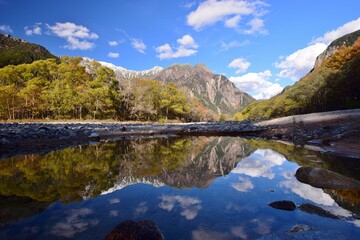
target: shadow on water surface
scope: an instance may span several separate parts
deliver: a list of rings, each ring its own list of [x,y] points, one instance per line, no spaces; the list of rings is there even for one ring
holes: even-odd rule
[[[141,138],[102,142],[98,144],[74,147],[52,152],[42,156],[38,155],[17,156],[0,161],[0,208],[1,214],[0,237],[11,237],[15,239],[63,239],[75,237],[85,239],[90,236],[102,239],[118,222],[130,219],[140,220],[147,219],[154,220],[162,231],[166,239],[253,239],[278,231],[287,231],[298,221],[308,224],[316,224],[315,228],[331,228],[337,224],[334,219],[317,221],[319,217],[296,211],[286,214],[268,207],[267,203],[276,200],[290,200],[299,205],[305,202],[311,202],[344,219],[359,213],[360,199],[359,191],[325,189],[315,188],[297,181],[294,175],[298,166],[313,166],[331,170],[355,179],[359,178],[359,164],[350,159],[329,157],[324,154],[271,141],[247,140],[235,137],[189,137],[187,138]],[[351,221],[337,220],[342,222],[340,232],[347,231],[360,236],[360,221],[351,217]]]

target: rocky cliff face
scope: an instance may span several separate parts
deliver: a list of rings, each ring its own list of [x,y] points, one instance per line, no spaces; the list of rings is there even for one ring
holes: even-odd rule
[[[360,30],[359,30],[352,33],[345,35],[344,36],[337,39],[332,42],[323,53],[320,54],[316,59],[314,68],[317,68],[321,66],[321,65],[324,61],[326,59],[333,55],[341,46],[352,46],[356,40],[360,37]]]
[[[233,114],[240,111],[253,101],[256,100],[248,94],[240,90],[229,80],[224,76],[215,74],[203,64],[198,64],[194,66],[187,64],[175,64],[167,68],[155,67],[151,69],[143,71],[134,71],[125,69],[121,67],[116,67],[115,65],[103,62],[99,62],[103,65],[113,69],[119,80],[121,81],[138,78],[157,80],[164,82],[173,82],[177,84],[182,88],[188,91],[193,96],[199,99],[200,102],[207,108],[219,115],[224,114],[234,115]]]

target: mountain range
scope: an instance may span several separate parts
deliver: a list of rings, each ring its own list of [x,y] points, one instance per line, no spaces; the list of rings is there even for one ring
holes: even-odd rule
[[[197,64],[193,66],[189,64],[175,64],[167,68],[156,66],[151,69],[142,71],[135,71],[116,66],[110,63],[100,61],[99,63],[112,69],[120,82],[138,78],[145,79],[162,81],[164,83],[173,82],[190,93],[191,97],[196,97],[201,103],[205,107],[217,115],[225,114],[228,115],[233,115],[237,112],[239,112],[252,102],[256,101],[253,97],[239,89],[228,79],[225,76],[213,73],[208,67],[203,64]],[[85,61],[92,61],[88,58],[84,58]]]

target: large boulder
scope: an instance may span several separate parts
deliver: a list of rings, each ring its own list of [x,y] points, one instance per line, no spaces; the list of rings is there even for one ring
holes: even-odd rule
[[[130,220],[126,220],[118,225],[109,233],[105,236],[104,240],[145,240],[143,239],[152,240],[163,240],[164,238],[160,230],[159,230],[154,222],[147,220],[137,222]]]
[[[360,182],[356,180],[342,175],[331,171],[319,168],[309,167],[301,167],[297,170],[295,175],[298,181],[308,184],[314,187],[328,189],[347,189],[360,190]]]

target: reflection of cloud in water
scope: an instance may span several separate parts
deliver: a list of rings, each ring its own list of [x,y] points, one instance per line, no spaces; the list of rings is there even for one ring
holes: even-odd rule
[[[271,150],[259,149],[250,156],[244,159],[238,164],[236,168],[232,170],[233,173],[244,174],[253,177],[265,177],[269,179],[273,179],[275,175],[271,170],[271,168],[278,165],[282,165],[286,160],[286,158],[278,153]]]
[[[232,183],[231,186],[236,190],[242,192],[247,192],[252,189],[254,188],[254,186],[250,179],[242,177],[239,177],[239,180],[243,182],[237,183]]]
[[[311,200],[312,202],[328,206],[332,206],[335,202],[330,196],[330,195],[326,193],[321,189],[319,188],[315,188],[309,185],[301,183],[294,178],[293,179],[280,182],[279,185],[280,187],[284,187],[289,189],[293,192],[305,199]]]
[[[231,233],[237,237],[238,237],[242,239],[248,239],[248,237],[244,228],[245,227],[237,226],[236,227],[232,227],[231,229]]]
[[[92,214],[94,212],[90,209],[86,208],[83,208],[79,209],[73,209],[69,211],[65,221],[63,222],[56,223],[51,230],[51,234],[59,236],[71,238],[77,233],[78,233],[82,232],[86,230],[90,227],[98,224],[100,220],[94,219],[88,219],[88,215]],[[85,218],[87,219],[82,219]]]
[[[199,230],[196,230],[192,231],[192,240],[225,240],[232,239],[230,235],[226,233],[216,232],[217,231]]]
[[[117,217],[118,215],[118,211],[116,210],[112,210],[109,212],[109,216],[113,217]]]
[[[109,199],[109,203],[112,204],[116,204],[120,203],[120,199],[116,198],[111,198],[113,199]]]
[[[263,235],[269,234],[271,231],[270,225],[269,227],[271,221],[269,220],[265,220],[253,219],[251,222],[256,224],[255,230],[258,234]]]
[[[163,209],[170,211],[174,208],[177,203],[179,204],[182,210],[180,214],[186,218],[187,220],[191,220],[195,218],[197,215],[199,210],[202,208],[200,204],[201,202],[199,199],[195,198],[177,195],[172,196],[168,195],[164,195],[160,197],[161,201],[158,206]]]
[[[143,201],[144,202],[141,202],[135,210],[135,214],[137,215],[144,214],[148,211],[147,202]]]

